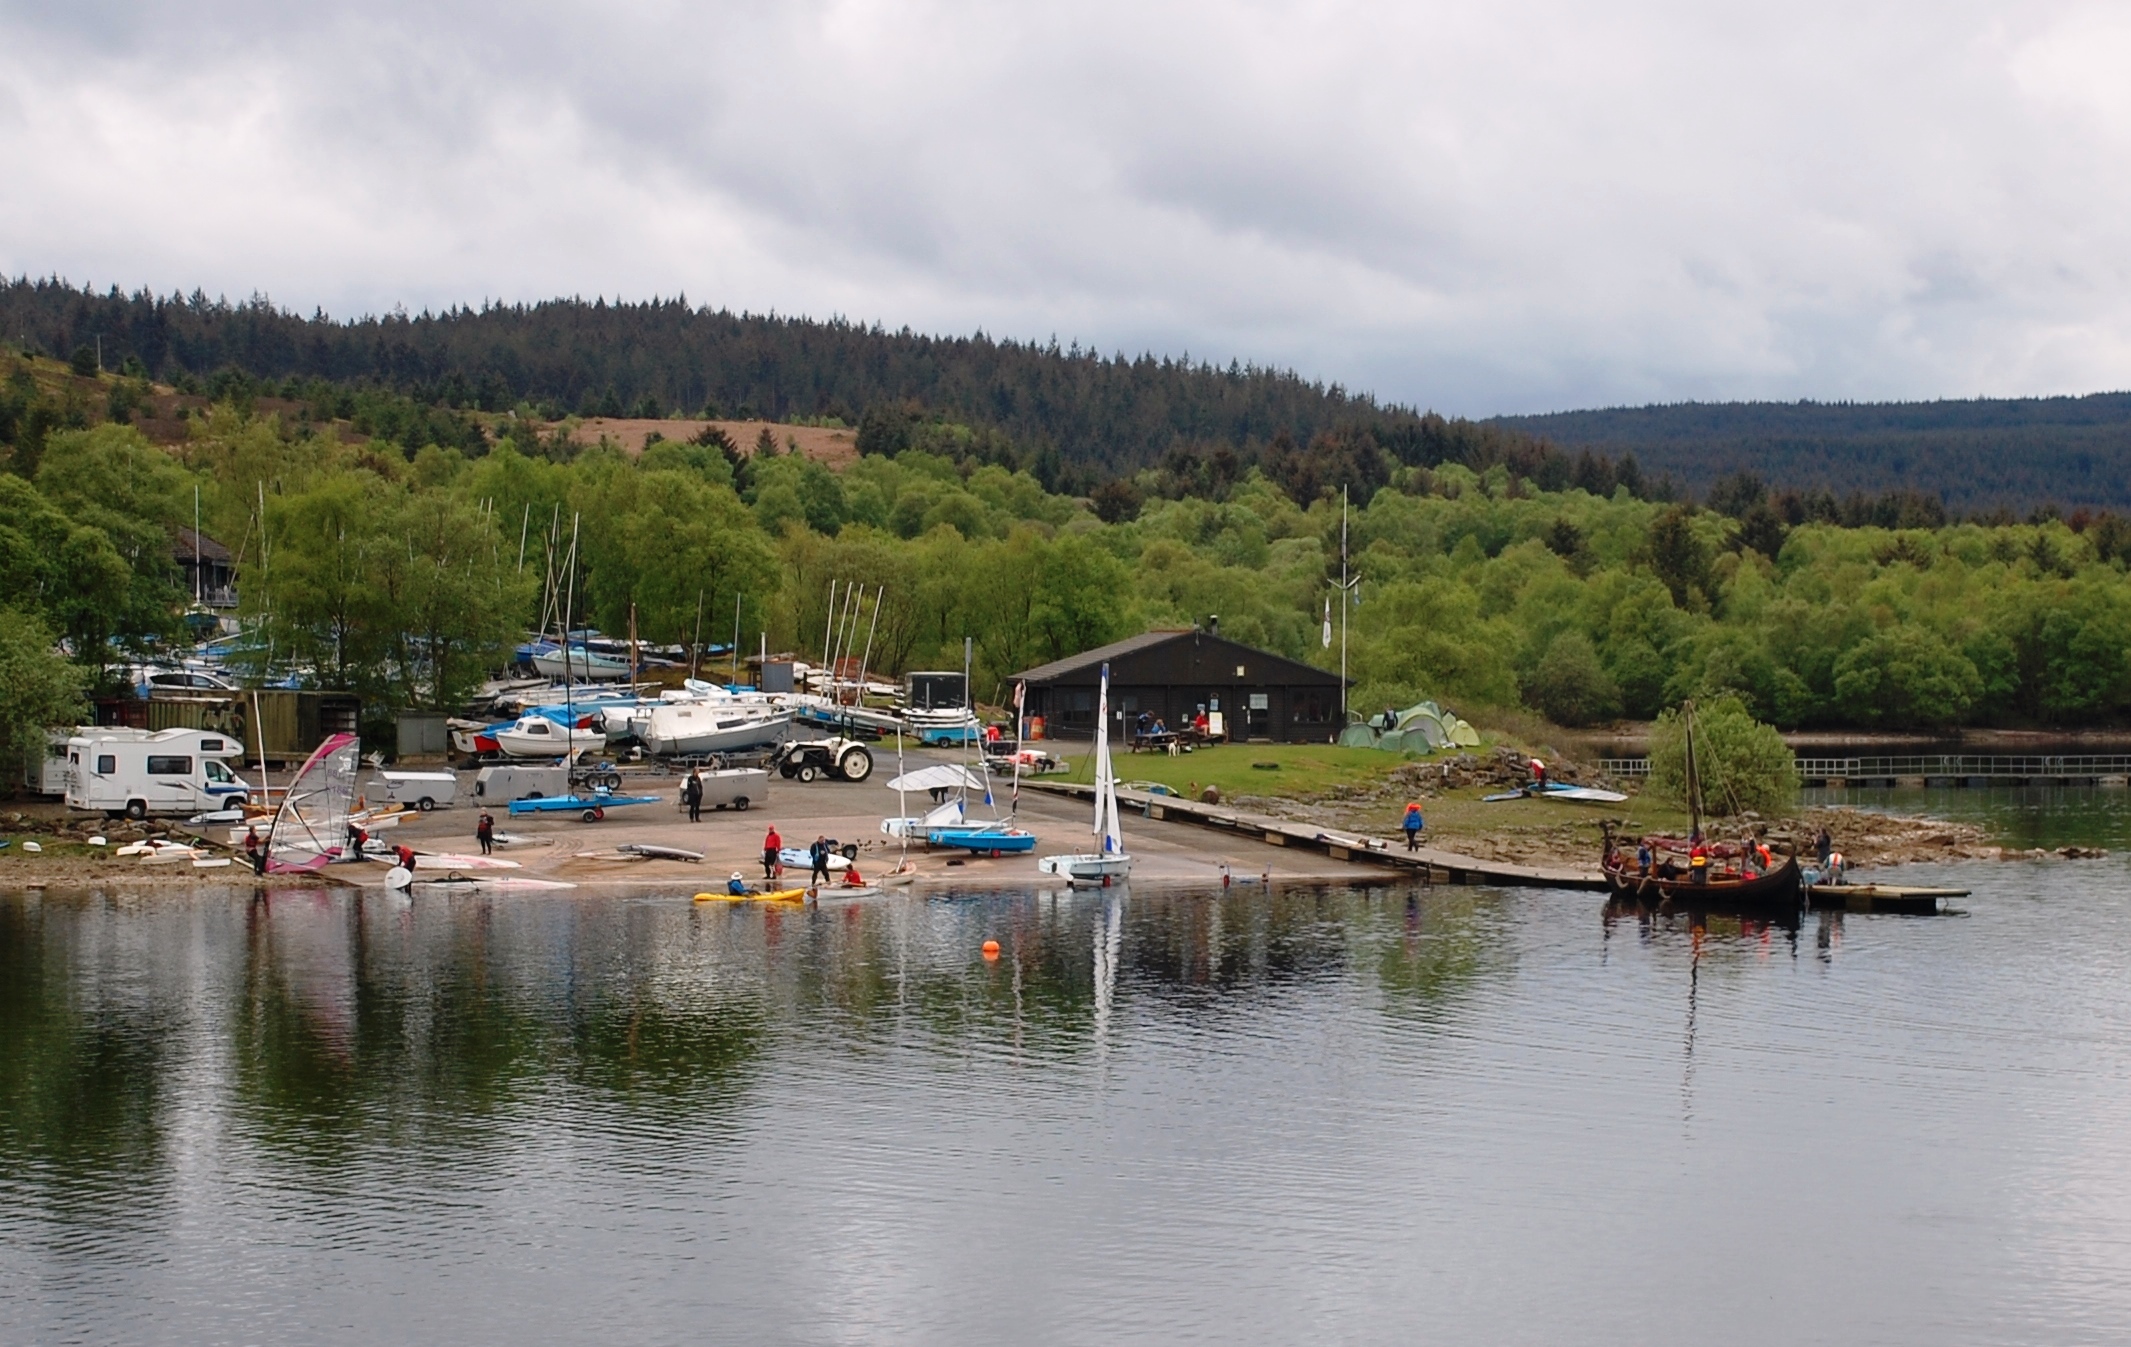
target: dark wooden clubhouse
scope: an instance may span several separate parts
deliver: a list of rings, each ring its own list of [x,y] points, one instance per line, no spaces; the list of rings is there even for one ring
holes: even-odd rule
[[[1328,742],[1341,728],[1341,680],[1340,675],[1219,637],[1217,628],[1155,630],[1013,675],[1012,681],[1026,683],[1026,713],[1049,738],[1092,738],[1100,667],[1107,661],[1111,667],[1112,733],[1129,732],[1144,712],[1175,730],[1188,726],[1201,708],[1235,741]]]

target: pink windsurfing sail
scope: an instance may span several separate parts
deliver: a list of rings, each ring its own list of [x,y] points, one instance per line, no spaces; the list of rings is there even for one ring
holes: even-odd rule
[[[269,831],[266,869],[270,874],[316,871],[346,853],[349,821],[360,763],[359,737],[344,733],[329,736],[310,756],[291,783]]]

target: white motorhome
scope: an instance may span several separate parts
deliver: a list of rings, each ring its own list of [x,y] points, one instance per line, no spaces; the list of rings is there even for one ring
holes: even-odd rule
[[[231,771],[227,760],[243,758],[244,744],[226,733],[184,728],[151,731],[98,727],[69,739],[66,804],[73,809],[142,818],[152,815],[188,815],[239,806],[249,801],[254,788]]]

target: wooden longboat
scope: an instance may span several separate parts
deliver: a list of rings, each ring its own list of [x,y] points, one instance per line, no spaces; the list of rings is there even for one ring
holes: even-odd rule
[[[1610,822],[1605,827],[1601,866],[1614,899],[1639,904],[1763,914],[1795,914],[1804,908],[1807,893],[1795,855],[1786,856],[1778,866],[1760,875],[1747,875],[1742,853],[1740,870],[1724,876],[1708,873],[1697,883],[1688,872],[1667,877],[1655,869],[1647,875],[1629,863],[1627,855],[1616,846]],[[1686,793],[1691,822],[1691,839],[1700,840],[1703,802],[1696,748],[1695,703],[1691,699],[1681,703]],[[1677,840],[1645,838],[1661,848],[1685,849]]]
[[[1776,867],[1761,875],[1710,878],[1698,884],[1685,875],[1663,878],[1654,871],[1645,877],[1631,863],[1611,862],[1603,867],[1612,897],[1632,902],[1748,912],[1786,913],[1798,911],[1804,903],[1804,888],[1796,857],[1785,857]]]

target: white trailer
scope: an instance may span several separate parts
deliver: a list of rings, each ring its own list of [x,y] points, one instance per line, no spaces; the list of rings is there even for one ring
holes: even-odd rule
[[[547,764],[511,763],[482,767],[476,775],[474,794],[485,805],[507,805],[511,800],[559,796],[569,791],[569,769],[560,763]]]
[[[80,733],[68,740],[66,804],[72,809],[141,818],[153,815],[188,816],[248,804],[255,788],[231,771],[227,761],[243,758],[244,744],[224,732],[180,728],[153,731],[99,728]]]
[[[62,727],[48,732],[42,749],[32,749],[26,754],[23,785],[32,793],[62,799],[67,793],[69,776],[68,747],[70,740],[78,734],[94,734],[95,727]]]
[[[436,772],[380,770],[378,775],[383,785],[385,798],[392,803],[413,804],[424,813],[437,807],[451,806],[455,801],[459,782],[457,775],[451,772]]]

